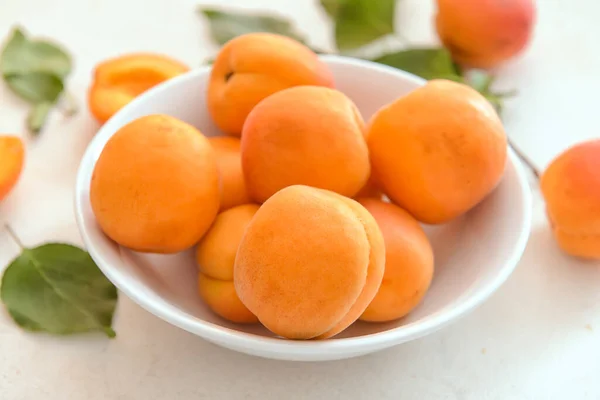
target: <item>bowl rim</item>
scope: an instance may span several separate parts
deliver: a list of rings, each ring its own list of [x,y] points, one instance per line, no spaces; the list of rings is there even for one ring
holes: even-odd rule
[[[97,249],[84,226],[85,217],[83,201],[86,181],[90,179],[95,164],[94,155],[99,152],[109,138],[115,121],[148,98],[167,91],[185,81],[192,81],[209,72],[211,66],[203,66],[173,78],[148,90],[123,107],[101,127],[88,145],[80,162],[75,180],[74,203],[76,222],[85,247],[100,269],[115,286],[140,307],[169,323],[212,342],[225,345],[231,344],[240,349],[252,349],[252,353],[297,355],[318,354],[325,350],[339,354],[355,352],[360,349],[369,352],[364,348],[379,349],[391,346],[429,334],[462,317],[483,303],[505,282],[515,269],[525,249],[530,235],[532,220],[532,196],[523,166],[512,149],[508,146],[507,160],[515,170],[518,185],[521,189],[522,197],[521,201],[523,218],[521,233],[499,272],[489,283],[474,290],[465,301],[451,308],[445,308],[430,315],[423,319],[384,331],[355,337],[333,338],[322,341],[297,341],[274,337],[261,336],[232,329],[194,317],[170,304],[156,304],[145,295],[130,287],[127,279],[122,279],[118,274],[112,273],[114,268]],[[407,72],[388,66],[365,60],[336,55],[320,55],[319,58],[328,63],[349,65],[378,70],[421,85],[426,81]]]

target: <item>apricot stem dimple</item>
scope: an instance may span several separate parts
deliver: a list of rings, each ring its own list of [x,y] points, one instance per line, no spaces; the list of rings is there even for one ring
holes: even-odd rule
[[[533,162],[529,159],[525,153],[524,153],[516,146],[515,145],[512,140],[508,138],[508,141],[509,145],[512,149],[526,166],[532,171],[537,180],[541,179],[540,178],[540,173],[538,169]]]
[[[224,77],[226,83],[227,82],[228,82],[230,78],[234,75],[234,72],[232,71],[227,73],[226,73]]]

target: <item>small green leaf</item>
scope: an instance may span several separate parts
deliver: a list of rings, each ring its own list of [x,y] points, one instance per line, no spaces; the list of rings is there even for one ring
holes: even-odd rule
[[[326,12],[331,18],[335,19],[339,11],[341,5],[347,1],[345,0],[321,0],[320,3],[323,8]]]
[[[115,333],[111,326],[118,296],[116,288],[101,272],[87,252],[77,247],[67,244],[51,243],[30,249],[24,248],[21,254],[8,266],[3,275],[0,288],[2,301],[15,322],[25,330],[45,332],[62,335],[96,331],[101,331],[110,337],[114,337]]]
[[[227,12],[209,8],[200,8],[198,11],[208,19],[210,26],[210,32],[213,39],[217,44],[222,45],[235,37],[248,33],[261,32],[267,32],[287,36],[304,43],[304,41],[301,37],[294,29],[290,21],[286,19],[272,15],[247,14],[238,12]]]
[[[34,133],[38,133],[44,125],[48,115],[53,106],[53,103],[46,102],[42,102],[33,106],[28,115],[27,120],[27,125],[30,130]]]
[[[334,19],[335,29],[335,37],[337,46],[341,51],[353,50],[370,43],[384,36],[394,32],[394,20],[396,0],[322,0],[321,4],[327,13]]]
[[[450,54],[445,48],[424,48],[422,49],[412,49],[386,54],[372,60],[376,62],[394,67],[416,75],[428,80],[438,78],[450,79],[460,81],[462,80],[452,61]]]
[[[41,128],[51,107],[55,104],[65,89],[64,81],[72,69],[71,57],[59,46],[48,41],[28,39],[21,29],[15,28],[0,54],[0,71],[5,82],[14,93],[34,105],[27,118],[27,124],[32,131],[37,133]]]
[[[62,80],[55,75],[37,72],[20,75],[11,75],[5,76],[5,80],[12,91],[24,99],[32,103],[48,102],[53,103],[58,99],[64,88]]]
[[[47,41],[27,39],[21,30],[16,28],[3,50],[0,56],[0,70],[4,76],[23,75],[31,73],[43,73],[54,75],[59,78],[64,79],[70,72],[72,67],[72,63],[69,55],[57,45]]]

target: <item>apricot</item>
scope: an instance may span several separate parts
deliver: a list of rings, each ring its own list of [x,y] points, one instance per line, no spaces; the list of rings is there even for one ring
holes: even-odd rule
[[[245,204],[251,202],[247,192],[242,170],[241,159],[240,141],[238,138],[218,136],[208,138],[216,154],[219,168],[221,184],[220,211],[223,211],[235,206]]]
[[[223,46],[215,59],[210,77],[207,95],[208,109],[216,125],[228,135],[240,136],[245,120],[252,109],[262,100],[272,94],[284,89],[300,85],[334,86],[333,76],[327,65],[321,61],[313,51],[296,40],[284,36],[267,33],[249,33],[234,38]]]
[[[199,243],[196,252],[196,258],[199,270],[199,294],[215,313],[228,320],[238,323],[255,323],[259,320],[247,309],[237,296],[233,282],[233,270],[238,247],[247,226],[259,208],[259,205],[247,204],[234,207],[218,214],[212,226]]]
[[[274,333],[283,337],[293,339],[327,339],[341,332],[358,319],[375,295],[380,285],[384,271],[385,251],[382,235],[373,217],[357,202],[330,191],[302,185],[292,185],[279,191],[267,200],[256,213],[248,225],[237,252],[234,270],[234,284],[240,299],[262,324]]]
[[[535,18],[535,8],[533,0],[437,0],[436,28],[441,41],[451,53],[454,60],[465,66],[481,68],[492,68],[522,52],[530,40]]]
[[[434,255],[430,242],[418,221],[407,212],[396,205],[384,202],[377,199],[364,198],[358,200],[361,205],[366,208],[376,221],[382,233],[385,245],[385,271],[381,285],[375,297],[360,317],[362,321],[381,322],[395,320],[405,316],[413,310],[422,300],[428,290],[432,280],[434,269]]]
[[[22,173],[25,155],[25,150],[23,142],[19,137],[8,135],[0,135],[0,202],[4,199],[16,184]]]
[[[301,86],[283,90],[270,96],[259,103],[249,115],[245,124],[241,141],[241,151],[243,172],[250,197],[258,202],[263,202],[280,189],[291,185],[300,184],[330,190],[351,198],[365,185],[370,173],[369,155],[364,135],[364,122],[354,103],[342,93],[334,89],[314,86]]]
[[[577,257],[587,259],[600,259],[600,140],[596,139],[583,142],[570,147],[552,161],[541,177],[541,190],[546,203],[547,214],[552,227],[553,233],[561,249],[568,254]]]
[[[216,158],[207,138],[191,125],[172,117],[164,115],[148,115],[135,120],[120,128],[107,142],[98,159],[93,172],[90,190],[91,205],[98,224],[107,236],[119,244],[135,251],[157,253],[173,253],[187,249],[196,244],[210,227],[219,209],[219,176]]]
[[[161,54],[143,53],[134,53],[105,60],[95,67],[92,85],[88,91],[88,103],[91,112],[98,122],[103,123],[137,96],[151,88],[171,78],[189,71],[189,67],[176,60]]]
[[[212,278],[200,272],[198,280],[198,288],[200,295],[213,312],[229,321],[240,324],[250,324],[257,323],[258,319],[248,310],[240,300],[235,291],[233,281],[225,281]]]
[[[381,199],[384,194],[381,190],[379,185],[374,174],[372,172],[366,183],[359,191],[354,197],[357,199],[366,197],[371,198],[376,198]]]
[[[466,85],[446,80],[431,80],[424,85],[379,110],[370,120],[368,141],[374,174],[383,191],[391,200],[422,222],[430,224],[445,223],[465,213],[485,198],[497,185],[503,176],[507,154],[507,140],[503,126],[495,110],[485,98],[475,90]]]

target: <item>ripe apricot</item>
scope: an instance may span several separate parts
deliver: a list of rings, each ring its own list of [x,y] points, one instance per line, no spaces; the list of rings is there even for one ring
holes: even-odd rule
[[[247,192],[241,165],[240,142],[238,138],[218,136],[209,138],[210,143],[215,151],[219,168],[221,184],[221,189],[220,210],[223,211],[235,206],[251,202]]]
[[[18,136],[2,135],[0,137],[0,202],[4,199],[16,184],[22,172],[25,155],[25,150],[23,142]]]
[[[245,119],[250,112],[261,100],[274,93],[287,88],[300,85],[313,85],[333,87],[333,76],[327,65],[321,61],[313,51],[296,40],[284,36],[268,33],[250,33],[236,37],[224,45],[215,59],[210,77],[207,96],[208,109],[216,125],[226,134],[240,136]]]
[[[124,106],[140,94],[162,82],[189,71],[188,67],[180,62],[164,55],[147,53],[135,53],[112,58],[104,61],[95,67],[93,82],[88,92],[88,103],[91,112],[98,122],[104,123]]]
[[[396,205],[384,202],[377,199],[364,198],[358,200],[375,219],[382,233],[385,244],[385,271],[381,285],[376,295],[359,319],[364,321],[381,322],[394,320],[405,316],[420,303],[429,288],[434,273],[434,256],[430,242],[418,221],[407,212]]]
[[[333,192],[303,185],[293,185],[279,191],[265,202],[248,225],[237,252],[234,270],[234,284],[240,299],[264,326],[276,334],[291,339],[324,339],[336,335],[357,320],[376,294],[384,272],[385,250],[382,235],[373,217],[357,202]]]
[[[487,100],[475,90],[463,84],[445,80],[431,80],[423,86],[398,99],[377,112],[370,121],[368,141],[374,173],[384,192],[391,200],[416,217],[419,221],[431,224],[444,223],[468,211],[486,197],[498,184],[504,172],[507,150],[507,141],[503,126],[496,112]]]
[[[242,323],[255,323],[259,320],[245,307],[236,294],[233,282],[233,270],[238,247],[247,226],[258,209],[259,205],[247,204],[234,207],[218,214],[212,226],[199,243],[196,252],[196,258],[199,270],[199,293],[213,311],[222,317],[233,322]]]
[[[546,204],[547,214],[551,224],[554,235],[561,249],[568,254],[581,258],[594,259],[600,259],[600,140],[596,139],[580,143],[571,147],[555,158],[541,176],[541,188]]]
[[[312,86],[301,86],[283,90],[270,96],[258,104],[248,116],[243,132],[241,143],[242,165],[248,191],[251,198],[258,202],[263,202],[280,189],[291,185],[300,184],[330,190],[352,198],[365,184],[370,174],[369,154],[364,135],[364,122],[354,103],[342,93],[334,89]]]
[[[257,323],[258,319],[246,308],[237,295],[233,282],[214,279],[200,272],[198,280],[198,289],[201,297],[211,309],[218,315],[232,322],[242,324],[248,324]]]
[[[535,8],[533,0],[437,0],[436,28],[439,36],[445,47],[449,49],[454,60],[465,66],[483,68],[492,68],[516,55],[522,51],[530,40],[535,17]]]
[[[371,198],[375,198],[382,199],[383,193],[380,188],[379,184],[377,182],[376,178],[372,172],[371,174],[365,185],[364,185],[354,197],[357,199],[366,197]]]
[[[104,232],[114,241],[136,251],[158,253],[174,253],[195,245],[209,228],[219,210],[219,177],[216,158],[208,140],[194,127],[175,118],[164,115],[148,115],[135,120],[120,128],[107,142],[95,165],[91,182],[90,193],[91,205],[97,221]]]

